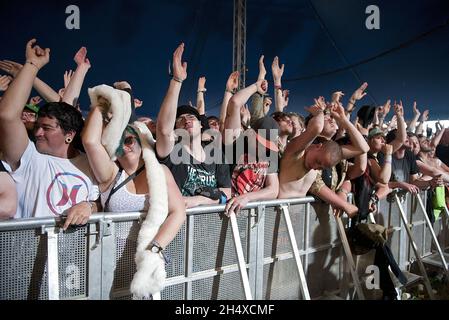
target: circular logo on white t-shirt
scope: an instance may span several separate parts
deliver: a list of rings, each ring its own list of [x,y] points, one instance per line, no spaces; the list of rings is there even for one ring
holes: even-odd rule
[[[61,215],[65,211],[77,203],[88,200],[89,192],[89,188],[85,179],[79,175],[67,172],[65,172],[56,174],[49,187],[48,187],[46,196],[47,204],[51,211],[56,215]]]

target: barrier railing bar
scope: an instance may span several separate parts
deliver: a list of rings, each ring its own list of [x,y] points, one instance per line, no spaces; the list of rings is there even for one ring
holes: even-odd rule
[[[194,217],[189,215],[186,219],[185,241],[186,239],[185,254],[184,260],[185,262],[185,275],[187,278],[192,276],[193,270],[193,255],[194,241],[193,237],[194,231]],[[185,283],[185,287],[184,298],[187,300],[192,300],[192,284],[190,281]]]
[[[252,300],[252,295],[249,282],[246,265],[243,252],[238,226],[235,213],[231,212],[229,216],[234,244],[238,261],[239,271],[243,287],[246,300]]]
[[[424,266],[420,257],[420,255],[417,247],[413,239],[412,233],[407,223],[407,218],[405,214],[402,206],[398,196],[397,194],[394,194],[395,200],[400,212],[401,218],[405,227],[405,229],[409,238],[409,240],[416,257],[420,271],[424,281],[424,284],[428,293],[430,299],[433,300],[435,299],[431,285],[427,274]]]
[[[54,228],[49,227],[45,229],[47,240],[47,245],[48,281],[48,296],[49,300],[60,300],[59,293],[59,276],[58,253],[58,238],[54,231]]]
[[[296,264],[296,267],[299,275],[301,292],[304,300],[311,300],[310,295],[306,278],[302,264],[297,243],[288,209],[286,205],[281,205],[281,211],[283,215],[285,221],[290,242]]]
[[[416,193],[416,199],[417,199],[424,216],[425,220],[425,221],[430,232],[434,243],[436,247],[444,269],[447,277],[449,277],[449,271],[446,260],[443,253],[435,233],[432,225],[430,221],[421,198],[418,193],[417,195]]]

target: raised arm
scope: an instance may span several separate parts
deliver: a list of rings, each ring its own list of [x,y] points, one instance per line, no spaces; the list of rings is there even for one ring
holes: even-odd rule
[[[175,125],[176,117],[176,113],[178,101],[182,83],[187,77],[187,63],[182,61],[182,55],[184,51],[184,43],[181,43],[173,54],[173,77],[170,82],[168,90],[161,105],[161,107],[157,119],[157,135],[156,152],[159,157],[164,158],[168,156],[172,150],[174,145],[173,129]]]
[[[48,102],[56,102],[60,101],[60,95],[56,92],[48,85],[43,81],[36,77],[34,80],[33,86],[39,94],[41,96]],[[15,79],[19,72],[23,67],[22,64],[12,61],[8,60],[0,61],[0,69],[10,74]]]
[[[79,97],[84,80],[87,73],[91,66],[89,59],[87,59],[87,50],[84,46],[75,54],[74,60],[77,64],[77,68],[70,79],[69,83],[65,89],[62,101],[67,103],[75,107],[76,107]]]
[[[407,128],[407,131],[410,132],[415,132],[417,122],[421,114],[417,107],[417,105],[416,101],[414,101],[413,106],[413,115],[414,115],[410,123]]]
[[[431,144],[430,142],[431,147],[436,148],[440,142],[443,135],[445,131],[444,126],[443,128],[436,132],[436,133],[432,139],[431,140]]]
[[[416,129],[415,133],[418,135],[424,134],[423,133],[423,127],[425,122],[428,121],[429,111],[430,110],[425,110],[422,114],[421,116],[421,120],[417,128]]]
[[[5,75],[1,76],[0,77],[0,92],[6,91],[8,89],[9,85],[12,80],[13,79],[9,76]]]
[[[321,97],[315,100],[315,104],[307,109],[314,117],[310,120],[306,129],[302,134],[296,137],[289,142],[284,152],[284,156],[291,154],[299,153],[305,150],[323,130],[324,122],[324,109],[325,105],[323,106],[324,99],[325,98]]]
[[[332,116],[336,121],[339,127],[344,129],[348,134],[352,145],[346,145],[342,146],[343,159],[349,159],[367,152],[369,151],[369,147],[367,143],[362,135],[349,120],[345,115],[345,111],[342,105],[337,103],[332,107],[331,112]]]
[[[13,170],[17,169],[20,160],[28,144],[28,136],[25,126],[21,120],[21,116],[23,108],[27,101],[31,91],[33,83],[37,73],[44,65],[48,63],[50,55],[50,49],[42,49],[37,45],[34,46],[37,40],[33,39],[26,44],[26,63],[19,72],[15,80],[12,82],[0,101],[0,137],[0,150],[2,150],[5,159]]]
[[[382,145],[382,151],[385,156],[384,164],[381,166],[373,159],[369,159],[368,163],[371,171],[371,176],[375,181],[377,183],[387,184],[390,180],[392,171],[392,160],[393,146],[389,144]]]
[[[206,79],[205,77],[200,77],[198,81],[196,107],[200,115],[204,115],[205,113],[205,102],[204,95],[207,90],[205,87]]]
[[[393,153],[397,151],[404,143],[406,139],[407,135],[406,130],[406,125],[404,119],[404,113],[402,103],[401,101],[399,104],[395,103],[394,108],[395,113],[397,121],[397,131],[396,138],[390,143],[393,147]]]
[[[350,115],[354,109],[357,101],[362,99],[367,93],[365,91],[367,88],[369,83],[365,82],[354,92],[349,100],[346,110],[346,114],[350,117]]]
[[[106,150],[101,143],[101,138],[103,130],[103,118],[102,113],[99,107],[95,106],[90,112],[88,116],[83,130],[81,136],[84,148],[89,161],[90,166],[100,187],[101,192],[105,191],[113,181],[118,169],[114,162],[110,158]]]
[[[281,81],[284,71],[285,66],[283,63],[281,67],[279,65],[279,58],[276,56],[273,61],[272,66],[272,72],[274,84],[274,89],[275,111],[278,112],[283,112],[284,108],[287,106],[288,102],[288,92],[286,89],[285,95],[286,93],[286,98],[282,89],[282,85]]]
[[[252,95],[258,92],[262,94],[266,93],[268,88],[268,82],[262,79],[257,81],[257,83],[251,85],[241,90],[234,95],[230,100],[228,105],[226,118],[224,127],[225,129],[223,137],[223,144],[230,144],[239,137],[241,126],[241,118],[240,111],[241,109]]]
[[[219,123],[220,132],[223,132],[225,124],[226,117],[228,104],[234,93],[237,92],[238,87],[239,83],[239,72],[237,71],[233,71],[235,72],[232,72],[227,81],[223,99],[220,112]]]

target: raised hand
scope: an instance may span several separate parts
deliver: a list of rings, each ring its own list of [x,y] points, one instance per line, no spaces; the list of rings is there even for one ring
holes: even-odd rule
[[[21,69],[24,66],[16,62],[8,60],[2,60],[4,61],[0,61],[0,69],[6,72],[15,78]]]
[[[324,97],[320,97],[316,99],[314,99],[315,104],[309,107],[305,107],[305,110],[312,114],[312,116],[315,116],[321,113],[325,110],[326,106],[324,99]],[[323,101],[324,103],[324,107],[323,105]]]
[[[12,78],[10,76],[4,75],[0,77],[0,91],[6,91],[8,88],[9,84],[12,80]]]
[[[398,117],[402,117],[404,116],[404,112],[403,108],[402,101],[401,101],[398,103],[395,102],[394,107],[394,111],[396,116]]]
[[[350,101],[351,102],[355,103],[357,101],[362,99],[362,98],[368,93],[364,92],[368,86],[368,84],[369,83],[365,82],[352,94]]]
[[[31,104],[37,106],[39,103],[43,101],[41,97],[39,96],[35,96],[31,98],[30,97],[29,104]]]
[[[342,97],[343,95],[344,97],[344,93],[340,91],[336,91],[338,92],[334,92],[331,97],[331,103],[339,103]]]
[[[206,81],[206,77],[200,77],[198,80],[198,91],[201,91],[206,89],[205,86]]]
[[[422,114],[422,120],[423,122],[428,121],[429,117],[429,110],[425,110]]]
[[[266,75],[266,69],[264,65],[264,55],[261,55],[260,59],[259,60],[259,71],[258,80],[262,80],[265,79]]]
[[[331,109],[330,109],[332,117],[333,117],[338,124],[341,124],[343,121],[348,120],[346,116],[344,107],[340,104],[342,103],[333,103]]]
[[[385,155],[391,155],[393,152],[393,146],[390,144],[384,144],[381,149],[382,153]]]
[[[384,117],[386,117],[390,111],[391,107],[391,101],[389,98],[383,106],[383,111]]]
[[[279,58],[276,56],[273,61],[272,66],[272,73],[274,81],[275,82],[280,81],[284,72],[284,68],[285,66],[283,63],[281,67],[279,67]]]
[[[31,64],[33,65],[39,70],[49,62],[50,56],[50,50],[49,48],[43,49],[41,48],[37,45],[35,45],[37,39],[33,39],[29,41],[28,42],[26,46],[26,62]]]
[[[71,70],[69,70],[64,72],[64,88],[68,88],[67,87],[73,75],[73,71]]]
[[[183,81],[187,78],[187,62],[182,62],[182,55],[184,51],[184,43],[181,43],[177,48],[173,54],[173,78],[177,80],[182,82]]]
[[[143,101],[136,98],[134,98],[134,102],[135,108],[139,108],[142,107],[143,103]]]
[[[419,117],[421,114],[421,113],[417,107],[417,103],[418,102],[414,101],[413,106],[413,114],[419,118]]]
[[[237,71],[235,71],[231,73],[227,81],[226,86],[226,91],[230,92],[234,92],[238,89],[239,83],[239,72]]]
[[[260,79],[259,79],[256,84],[258,93],[262,95],[266,94],[266,93],[268,89],[268,82],[266,80]]]
[[[74,58],[74,60],[78,66],[85,66],[88,70],[91,66],[89,59],[87,57],[87,51],[86,47],[81,47],[75,55]]]

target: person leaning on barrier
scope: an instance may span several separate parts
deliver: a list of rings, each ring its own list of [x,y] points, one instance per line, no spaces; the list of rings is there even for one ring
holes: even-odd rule
[[[268,84],[266,80],[260,79],[255,83],[239,91],[230,99],[227,110],[223,135],[223,140],[226,157],[234,156],[230,159],[232,176],[232,197],[228,202],[225,209],[225,213],[235,212],[236,214],[251,201],[275,199],[277,197],[279,185],[277,172],[278,170],[278,150],[274,142],[270,140],[269,132],[266,132],[264,137],[258,134],[257,128],[248,128],[250,113],[245,104],[249,98],[257,92],[263,94],[267,89]],[[275,121],[267,117],[259,119],[259,121],[266,120]],[[260,130],[261,134],[265,129]]]
[[[324,111],[325,107],[324,98],[320,97],[319,99],[315,99],[315,104],[307,109],[313,116],[304,132],[300,135],[289,142],[280,163],[280,167],[279,178],[280,186],[278,198],[287,198],[304,197],[315,180],[317,174],[317,170],[334,166],[342,159],[342,152],[341,148],[336,142],[332,141],[316,144],[312,144],[316,137],[322,132],[324,123]]]
[[[213,204],[224,203],[231,195],[231,184],[229,172],[229,166],[223,163],[222,159],[217,163],[211,154],[206,154],[201,138],[201,124],[198,111],[193,107],[186,105],[176,108],[182,83],[187,77],[187,62],[182,63],[182,54],[184,50],[184,44],[180,44],[173,55],[173,75],[168,90],[164,99],[158,116],[157,131],[156,153],[160,162],[164,164],[170,169],[177,184],[180,189],[188,208],[204,204]],[[185,136],[175,145],[174,128],[179,130]],[[179,164],[174,164],[172,160],[181,160]]]
[[[18,194],[18,207],[15,217],[17,218],[67,215],[64,225],[64,230],[71,224],[83,224],[87,222],[92,212],[96,207],[95,202],[98,198],[98,188],[93,179],[86,156],[76,149],[75,143],[80,142],[79,137],[83,124],[81,113],[71,106],[65,103],[49,103],[40,108],[35,128],[36,146],[28,139],[27,132],[21,118],[22,109],[27,100],[37,73],[42,67],[48,63],[50,56],[50,49],[41,49],[34,38],[26,44],[26,62],[4,95],[0,103],[0,148],[3,152],[7,168],[16,183]]]
[[[437,177],[427,181],[418,177],[419,169],[418,169],[415,156],[410,149],[406,132],[405,123],[403,116],[403,108],[402,103],[394,105],[398,128],[389,132],[386,137],[386,143],[393,144],[393,155],[391,159],[392,163],[392,172],[389,184],[390,189],[399,188],[412,193],[417,193],[420,189],[424,189],[441,184],[441,177]],[[378,156],[380,164],[387,159],[382,152],[378,152]]]
[[[332,205],[334,209],[335,214],[340,215],[342,211],[346,212],[350,217],[355,216],[358,211],[357,207],[347,202],[346,195],[341,188],[344,180],[351,180],[361,175],[366,170],[366,153],[370,148],[363,137],[360,133],[345,115],[345,111],[342,105],[337,101],[330,108],[325,116],[324,126],[319,138],[325,141],[330,141],[335,135],[338,129],[344,130],[348,135],[350,144],[344,144],[340,146],[342,153],[342,160],[338,164],[338,171],[336,166],[319,170],[316,178],[309,191],[324,201]],[[346,159],[355,158],[354,163],[349,163]]]

